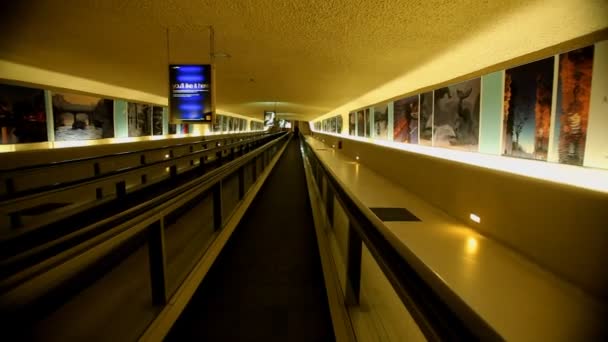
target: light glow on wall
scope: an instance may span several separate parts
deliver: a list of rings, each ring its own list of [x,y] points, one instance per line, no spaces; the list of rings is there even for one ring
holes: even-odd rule
[[[465,249],[468,254],[474,254],[477,252],[478,248],[478,242],[476,238],[474,237],[468,237],[466,241],[466,245]]]
[[[585,167],[534,160],[509,157],[441,148],[412,144],[407,144],[389,141],[327,133],[323,134],[384,146],[390,148],[406,151],[485,168],[553,182],[601,192],[608,193],[608,170]]]
[[[481,220],[479,216],[473,213],[472,212],[469,216],[471,220],[477,223],[480,223]]]

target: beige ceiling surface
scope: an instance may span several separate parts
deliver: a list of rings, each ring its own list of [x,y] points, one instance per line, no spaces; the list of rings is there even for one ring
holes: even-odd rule
[[[309,119],[324,114],[450,49],[454,45],[515,11],[519,11],[533,1],[480,1],[403,0],[399,1],[330,0],[291,1],[257,0],[230,1],[194,0],[137,1],[115,0],[40,0],[36,1],[2,1],[0,24],[0,59],[8,60],[162,96],[167,95],[167,64],[209,62],[208,24],[216,30],[216,50],[230,54],[232,58],[218,58],[217,63],[217,106],[230,112],[261,118],[262,110],[277,107],[278,112],[294,113],[296,118]]]

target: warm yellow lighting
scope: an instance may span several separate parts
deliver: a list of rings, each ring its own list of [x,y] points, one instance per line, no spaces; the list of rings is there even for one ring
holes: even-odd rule
[[[473,213],[471,213],[469,217],[470,217],[471,220],[477,223],[480,223],[481,220],[479,216]]]
[[[360,159],[359,156],[356,156],[356,160],[359,160]]]
[[[335,148],[335,146],[336,145],[332,144],[332,148]]]
[[[168,168],[167,166],[165,169],[166,172],[169,172],[170,170],[169,166]]]
[[[466,242],[466,249],[467,253],[471,254],[475,254],[477,252],[478,248],[478,240],[473,237],[469,237]]]
[[[507,157],[482,153],[475,153],[445,148],[440,148],[415,144],[409,144],[391,141],[349,136],[348,139],[375,144],[391,148],[415,153],[485,168],[558,183],[565,184],[587,189],[608,193],[608,170],[555,163],[529,159]]]
[[[166,153],[165,158],[169,158],[170,156],[171,155],[167,154]]]

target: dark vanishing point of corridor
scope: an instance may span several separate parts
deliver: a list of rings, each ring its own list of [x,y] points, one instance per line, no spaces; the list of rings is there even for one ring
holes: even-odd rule
[[[170,341],[329,341],[334,340],[325,287],[309,202],[298,137],[294,137],[216,261],[166,338]]]

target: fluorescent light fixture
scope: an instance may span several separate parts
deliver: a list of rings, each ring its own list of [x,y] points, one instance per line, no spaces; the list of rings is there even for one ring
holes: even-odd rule
[[[471,220],[477,223],[480,223],[481,220],[479,216],[473,213],[470,213],[470,216],[469,216]]]

